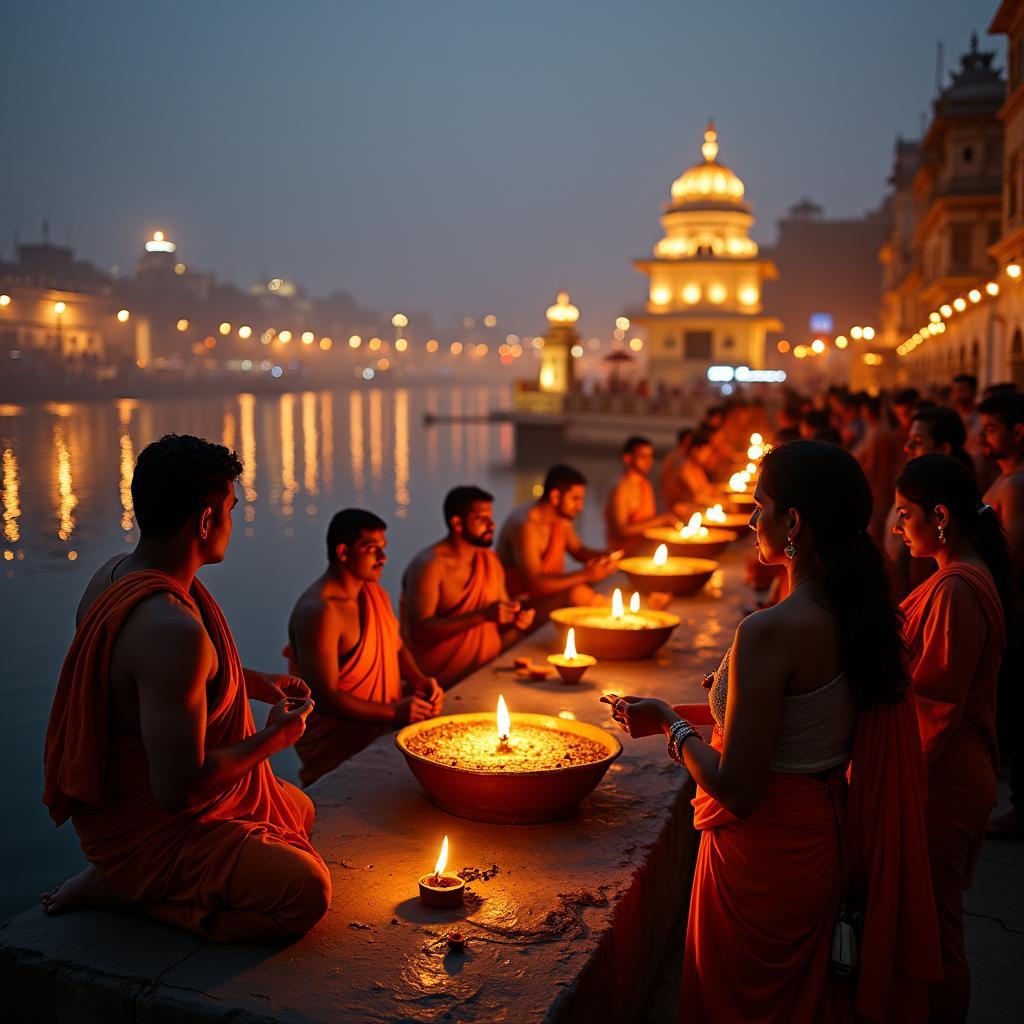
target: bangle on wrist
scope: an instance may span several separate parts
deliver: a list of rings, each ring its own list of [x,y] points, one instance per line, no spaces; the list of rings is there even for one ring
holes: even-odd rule
[[[687,720],[680,718],[671,725],[669,732],[667,747],[669,757],[679,764],[683,764],[683,746],[686,740],[692,736],[698,735],[696,728]]]

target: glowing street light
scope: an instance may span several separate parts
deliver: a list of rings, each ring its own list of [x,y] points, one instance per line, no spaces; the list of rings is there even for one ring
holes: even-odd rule
[[[116,317],[119,322],[124,323],[128,321],[130,317],[130,312],[126,309],[121,309],[117,312]]]

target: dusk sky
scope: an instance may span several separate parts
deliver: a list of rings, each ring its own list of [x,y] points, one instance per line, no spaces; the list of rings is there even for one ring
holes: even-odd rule
[[[586,332],[607,336],[617,313],[642,301],[645,280],[629,265],[659,238],[658,217],[673,178],[698,159],[704,120],[713,115],[720,129],[720,159],[745,179],[762,245],[773,240],[776,219],[805,194],[835,215],[858,215],[883,199],[895,135],[916,136],[934,93],[937,40],[945,42],[947,76],[976,29],[1004,67],[1002,42],[984,34],[998,6],[995,0],[721,0],[573,0],[297,2],[65,0],[7,4],[0,25],[0,112],[3,159],[0,192],[0,256],[11,257],[14,231],[33,241],[48,217],[55,241],[71,238],[81,257],[129,269],[149,232],[160,226],[177,241],[183,261],[243,285],[271,276],[292,276],[317,295],[340,288],[382,312],[427,310],[442,330],[466,314],[495,313],[508,331],[538,333],[558,287],[570,288]]]

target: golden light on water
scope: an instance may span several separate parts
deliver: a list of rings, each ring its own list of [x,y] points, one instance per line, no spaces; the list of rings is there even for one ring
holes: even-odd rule
[[[303,469],[304,473],[303,488],[307,495],[316,496],[318,492],[318,472],[319,442],[316,411],[317,395],[311,391],[302,393],[301,400],[302,434],[303,442]]]
[[[73,477],[70,451],[64,425],[60,420],[53,425],[53,437],[56,456],[57,511],[58,521],[58,537],[62,540],[69,540],[77,524],[73,514],[78,502],[73,490]]]
[[[257,492],[255,487],[256,476],[255,407],[255,397],[250,393],[243,393],[238,396],[240,418],[241,456],[243,467],[241,479],[245,501],[251,504],[257,500]]]
[[[509,712],[503,696],[499,694],[497,705],[496,718],[497,733],[499,741],[505,742],[510,738],[511,725],[511,721]]]
[[[3,531],[5,541],[10,544],[17,544],[21,538],[19,520],[21,515],[19,470],[17,457],[12,447],[5,447],[2,452],[2,465]]]
[[[409,395],[407,390],[403,388],[395,392],[394,399],[394,495],[395,513],[398,518],[403,519],[407,517],[410,504],[409,480],[410,471],[409,414]]]
[[[374,484],[379,484],[383,476],[384,447],[383,442],[383,399],[382,392],[378,389],[374,389],[369,395],[369,412],[370,430],[369,437],[371,478]]]
[[[299,486],[296,476],[295,455],[295,396],[289,392],[280,396],[281,483],[282,487],[281,512],[285,518],[290,518],[294,512],[293,501]]]
[[[118,404],[119,421],[121,429],[120,439],[119,484],[119,494],[122,510],[120,524],[122,531],[127,532],[134,527],[133,501],[131,491],[131,483],[134,470],[134,450],[130,431],[131,419],[134,408],[134,403],[123,401]]]
[[[361,497],[365,490],[365,466],[363,416],[363,397],[360,391],[352,391],[349,395],[349,421],[350,459],[354,489]]]

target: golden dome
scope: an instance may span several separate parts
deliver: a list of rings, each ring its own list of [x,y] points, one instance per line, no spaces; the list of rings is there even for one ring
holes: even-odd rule
[[[579,319],[579,309],[569,302],[569,293],[561,290],[558,294],[556,304],[548,308],[545,316],[550,324],[573,324]]]
[[[742,202],[745,190],[744,182],[730,169],[717,161],[718,148],[716,128],[713,122],[709,122],[704,134],[704,142],[701,148],[705,161],[690,168],[674,181],[671,188],[672,200],[677,204],[703,203],[708,202],[738,204]]]

